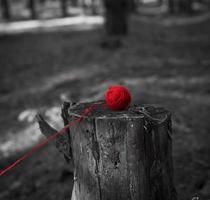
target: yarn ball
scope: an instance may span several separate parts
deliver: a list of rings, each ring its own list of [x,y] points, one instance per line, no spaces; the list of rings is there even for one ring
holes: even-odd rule
[[[105,95],[106,99],[106,103],[108,107],[112,110],[117,111],[127,109],[131,102],[131,95],[129,90],[125,86],[119,85],[113,85],[109,87]]]

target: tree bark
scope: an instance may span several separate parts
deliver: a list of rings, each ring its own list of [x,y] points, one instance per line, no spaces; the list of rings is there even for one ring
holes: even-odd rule
[[[64,154],[72,155],[74,166],[74,185],[72,193],[72,200],[141,200],[177,200],[176,191],[173,182],[172,144],[171,131],[171,113],[161,107],[148,106],[132,106],[127,110],[118,112],[114,112],[106,108],[101,107],[96,110],[93,110],[91,114],[83,119],[80,123],[70,128],[68,137],[61,136],[56,140],[61,141],[57,147],[63,150]],[[63,119],[70,121],[78,118],[85,108],[94,103],[83,103],[70,108]],[[38,118],[41,130],[44,135],[49,135],[53,132],[42,118]],[[60,148],[59,146],[71,146],[71,148]],[[97,104],[104,104],[104,102],[97,102]]]

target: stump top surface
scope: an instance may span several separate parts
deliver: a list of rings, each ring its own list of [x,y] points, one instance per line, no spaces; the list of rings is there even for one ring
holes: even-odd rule
[[[72,116],[81,117],[82,111],[83,113],[86,108],[92,107],[90,106],[94,105],[98,106],[92,110],[89,115],[84,117],[93,118],[128,118],[143,117],[145,116],[142,112],[146,113],[153,117],[155,117],[161,119],[165,117],[166,115],[170,115],[170,112],[161,106],[148,104],[140,105],[131,105],[128,109],[120,111],[113,111],[110,109],[105,105],[105,101],[98,101],[96,102],[90,102],[80,103],[73,106],[69,109],[69,114]]]

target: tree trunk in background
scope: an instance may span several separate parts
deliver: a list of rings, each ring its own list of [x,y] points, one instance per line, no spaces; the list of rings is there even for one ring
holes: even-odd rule
[[[67,0],[61,0],[60,3],[61,3],[61,7],[62,15],[63,17],[67,17],[68,16],[68,12],[67,8],[68,8],[67,4]]]
[[[175,12],[175,4],[174,0],[168,0],[168,9],[171,14]]]
[[[11,17],[10,11],[9,0],[1,0],[2,12],[2,17],[5,19],[9,20]]]
[[[187,0],[187,6],[186,4],[187,10],[187,11],[190,15],[193,11],[193,6],[192,8],[193,4],[193,0]]]
[[[132,13],[136,13],[138,11],[137,8],[138,7],[137,4],[138,4],[137,0],[130,0],[130,10]]]
[[[36,2],[35,1],[37,0],[29,0],[29,8],[31,13],[31,17],[32,19],[36,19],[37,18],[36,7]]]
[[[128,32],[128,26],[127,24],[129,8],[130,7],[129,2],[131,0],[104,0],[104,4],[106,12],[105,17],[106,18],[105,27],[107,35],[113,36],[126,35]]]
[[[78,7],[78,0],[71,0],[71,5],[76,7],[77,5]]]
[[[186,13],[190,13],[188,14],[192,13],[193,9],[192,8],[192,0],[179,0],[178,5],[180,13],[181,12]]]
[[[84,14],[87,8],[87,5],[85,0],[79,0],[79,6],[83,8]]]
[[[36,5],[36,0],[29,0],[29,4],[28,5],[31,13],[31,17],[32,19],[36,19],[37,18]]]
[[[91,11],[92,15],[97,15],[98,12],[97,11],[96,4],[96,0],[91,0]]]
[[[186,13],[190,14],[194,11],[193,10],[192,6],[193,0],[168,0],[168,8],[170,13],[174,13],[176,11],[179,13]]]
[[[163,0],[158,0],[158,4],[160,7],[163,3]]]

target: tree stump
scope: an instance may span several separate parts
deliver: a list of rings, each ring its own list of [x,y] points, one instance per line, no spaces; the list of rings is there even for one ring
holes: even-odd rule
[[[68,159],[72,159],[74,168],[74,185],[72,193],[72,200],[176,200],[176,192],[173,181],[172,145],[171,116],[170,112],[163,108],[150,105],[135,105],[126,110],[117,112],[109,110],[108,108],[100,107],[87,116],[78,124],[70,128],[65,135],[61,135],[56,141],[57,147]],[[70,104],[64,104],[62,111],[62,116],[65,124],[81,116],[80,113],[87,107],[94,103],[80,103],[69,108]],[[55,132],[42,118],[38,117],[41,130],[44,135],[48,136]],[[96,102],[100,104],[105,102]]]

